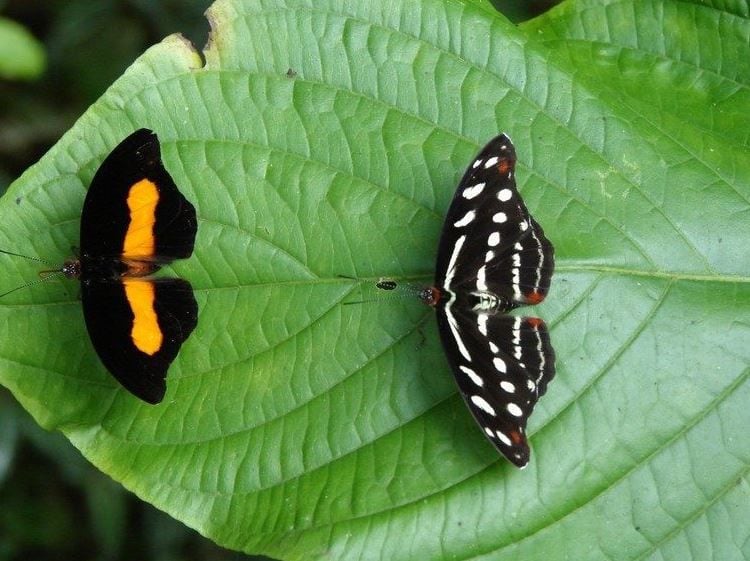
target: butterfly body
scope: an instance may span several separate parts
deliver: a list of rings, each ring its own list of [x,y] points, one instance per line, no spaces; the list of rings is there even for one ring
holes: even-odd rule
[[[500,135],[488,143],[468,168],[461,181],[448,211],[439,246],[434,285],[419,293],[422,301],[435,308],[441,340],[461,393],[470,410],[490,441],[515,465],[523,468],[528,462],[530,453],[525,432],[528,417],[554,374],[554,354],[544,322],[540,319],[506,314],[517,307],[541,302],[548,292],[554,265],[554,252],[541,227],[530,215],[515,185],[515,149],[507,135]]]
[[[84,285],[100,282],[121,282],[125,277],[135,278],[146,277],[158,272],[161,266],[151,261],[146,260],[130,259],[126,261],[120,258],[98,256],[94,257],[84,254],[79,259],[66,262],[63,267],[63,272],[67,278],[77,279]]]

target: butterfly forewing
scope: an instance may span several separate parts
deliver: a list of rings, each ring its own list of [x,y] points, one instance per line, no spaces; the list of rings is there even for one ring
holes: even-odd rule
[[[516,151],[507,135],[500,135],[485,146],[465,172],[449,208],[439,246],[436,273],[436,285],[445,288],[446,282],[457,291],[488,290],[504,300],[507,309],[522,305],[540,303],[547,294],[554,265],[553,249],[539,225],[530,215],[516,187],[515,178]]]
[[[136,251],[137,257],[165,262],[188,257],[192,254],[197,228],[195,207],[179,192],[172,178],[162,164],[160,146],[157,136],[151,130],[139,129],[124,140],[108,155],[94,176],[83,206],[80,237],[80,247],[82,254],[96,256],[119,256],[123,251],[123,242],[131,222],[132,209],[128,208],[128,194],[135,184],[143,180],[152,182],[157,193],[154,227],[155,247]]]
[[[529,415],[554,375],[554,353],[544,321],[536,318],[509,316],[504,313],[520,305],[540,303],[547,295],[554,266],[553,248],[539,225],[530,215],[515,185],[515,150],[508,136],[501,135],[489,142],[468,168],[459,185],[447,214],[438,252],[435,289],[425,292],[424,300],[436,306],[440,334],[446,353],[462,394],[473,415],[491,442],[515,465],[523,468],[529,460],[529,448],[525,430]]]

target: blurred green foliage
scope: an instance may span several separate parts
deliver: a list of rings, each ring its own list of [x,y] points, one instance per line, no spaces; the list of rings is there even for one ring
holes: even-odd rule
[[[30,80],[35,79],[43,72],[45,65],[45,53],[41,44],[21,25],[11,20],[0,17],[0,73],[0,77],[11,80]]]
[[[25,50],[27,58],[20,72],[0,73],[0,193],[4,192],[8,184],[44,154],[84,111],[146,48],[172,33],[182,33],[199,48],[205,44],[209,27],[203,15],[211,0],[51,0],[36,2],[0,0],[0,16],[7,32],[0,35],[0,49],[5,39]],[[0,521],[0,561],[70,559],[105,561],[123,559],[161,560],[258,560],[222,549],[131,494],[92,467],[60,433],[49,433],[38,427],[5,389],[0,388]],[[492,4],[514,21],[523,21],[550,7],[554,0],[493,0]]]
[[[211,0],[101,0],[94,2],[83,0],[50,0],[43,2],[27,2],[23,0],[12,0],[0,5],[1,15],[6,19],[20,24],[42,43],[46,52],[47,69],[39,79],[30,83],[0,79],[0,192],[4,192],[6,185],[38,159],[73,123],[83,112],[146,48],[172,33],[180,32],[201,48],[205,43],[209,27],[203,15]]]
[[[237,561],[255,559],[220,548],[167,515],[140,501],[106,476],[95,469],[58,433],[49,433],[38,427],[5,390],[0,393],[0,502],[0,560],[56,559],[107,560],[125,559]]]

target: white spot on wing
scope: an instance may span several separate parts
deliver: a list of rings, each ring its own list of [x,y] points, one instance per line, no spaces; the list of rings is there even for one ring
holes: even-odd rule
[[[488,238],[488,242],[487,242],[490,247],[494,247],[498,245],[500,242],[500,236],[499,232],[493,232]]]
[[[460,353],[470,363],[472,359],[462,339],[458,330],[457,322],[450,308],[455,297],[452,295],[450,300],[444,308],[450,329]]]
[[[501,202],[505,202],[509,201],[512,197],[512,192],[509,188],[506,188],[502,189],[498,192],[497,197]]]
[[[514,324],[512,330],[512,342],[514,350],[514,356],[517,360],[521,360],[522,350],[520,343],[520,330],[521,318],[517,315],[514,319]]]
[[[538,264],[536,268],[535,288],[538,289],[541,283],[541,277],[542,269],[544,264],[545,258],[541,241],[537,235],[536,230],[532,227],[531,234],[537,246]]]
[[[521,257],[519,253],[514,253],[512,256],[512,263],[513,267],[511,271],[512,283],[513,294],[516,301],[520,301],[522,297],[520,286],[520,275]]]
[[[469,224],[473,221],[476,216],[476,211],[470,210],[458,221],[454,222],[454,226],[459,228],[465,226]]]
[[[499,212],[495,214],[494,213],[492,220],[496,223],[505,223],[507,220],[507,214],[503,212]]]
[[[499,357],[495,357],[493,360],[493,364],[496,370],[497,370],[502,373],[507,373],[507,366],[504,360]]]
[[[495,156],[494,156],[490,158],[484,163],[484,169],[488,169],[493,166],[496,165],[499,160],[499,158]]]
[[[495,252],[491,250],[486,251],[485,260],[486,263],[491,261],[495,256]]]
[[[512,415],[516,417],[520,417],[524,414],[520,407],[516,404],[511,402],[506,405],[506,408],[508,412]]]
[[[486,283],[486,265],[483,265],[478,271],[477,276],[476,287],[478,292],[485,292],[489,289]]]
[[[484,386],[484,382],[482,378],[473,370],[463,365],[459,365],[459,369],[467,375],[476,386],[482,387]]]
[[[458,330],[457,321],[452,312],[452,306],[455,301],[455,294],[451,289],[451,285],[455,272],[456,263],[460,252],[466,239],[466,235],[462,235],[458,239],[455,244],[452,252],[444,282],[444,289],[451,295],[444,307],[444,311],[452,334],[460,353],[470,363],[472,359],[462,339]]]
[[[485,187],[486,183],[484,182],[480,182],[475,185],[468,187],[463,190],[462,195],[465,199],[473,199],[481,193]]]
[[[470,397],[471,402],[478,408],[483,411],[492,416],[496,416],[496,412],[494,409],[485,399],[478,395],[474,395]]]
[[[512,443],[510,439],[503,433],[501,431],[497,430],[495,434],[496,434],[498,439],[506,446],[511,447]]]
[[[483,336],[487,337],[487,328],[488,314],[479,314],[477,317],[478,329]]]
[[[455,274],[455,267],[458,256],[466,239],[466,235],[461,235],[457,240],[450,258],[446,275],[444,283],[446,289],[451,291],[451,283],[453,278]]]
[[[539,364],[539,375],[537,379],[537,384],[541,379],[546,367],[546,360],[545,355],[543,349],[543,345],[541,337],[539,331],[536,327],[533,331],[537,339],[536,351],[540,361]],[[531,388],[530,387],[531,391],[535,391],[535,388]]]
[[[508,393],[515,393],[516,389],[514,384],[508,381],[504,380],[500,382],[500,386],[502,390]]]

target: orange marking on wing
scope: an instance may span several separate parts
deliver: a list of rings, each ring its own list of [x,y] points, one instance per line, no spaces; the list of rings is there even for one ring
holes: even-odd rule
[[[537,304],[543,301],[545,297],[545,295],[537,291],[532,291],[524,295],[525,299],[526,299],[526,303],[533,304]]]
[[[131,330],[131,338],[136,348],[145,354],[153,355],[160,350],[163,342],[163,334],[160,328],[154,306],[155,300],[155,292],[154,283],[146,281],[131,281],[125,280],[124,284],[126,297],[133,313],[133,324]]]
[[[525,441],[523,437],[519,431],[514,430],[509,433],[509,435],[511,440],[514,445],[517,446]]]
[[[512,163],[510,159],[506,158],[501,158],[497,165],[498,172],[502,175],[507,175],[512,169]]]
[[[539,318],[533,317],[530,317],[526,318],[526,323],[532,327],[534,329],[539,329],[539,327],[545,322]]]
[[[147,179],[142,179],[131,186],[128,194],[127,203],[130,214],[130,222],[123,243],[123,257],[140,257],[153,256],[155,249],[154,226],[156,218],[156,206],[159,200],[159,192],[156,184]]]

